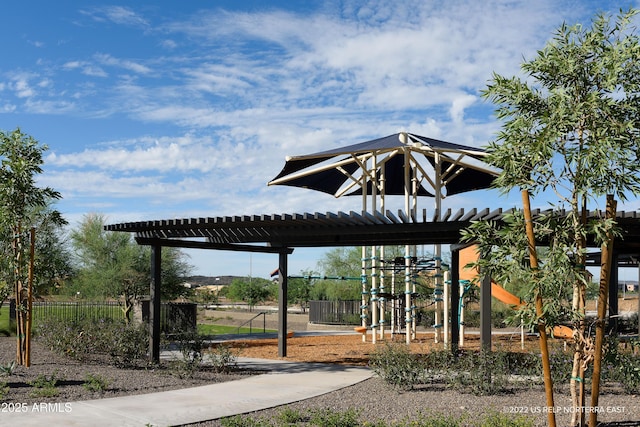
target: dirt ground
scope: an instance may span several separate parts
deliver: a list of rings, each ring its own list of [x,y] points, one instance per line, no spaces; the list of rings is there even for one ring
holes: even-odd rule
[[[405,334],[392,336],[388,331],[383,339],[378,339],[373,345],[371,335],[368,333],[364,342],[361,334],[309,336],[296,335],[296,332],[301,332],[327,329],[354,332],[353,326],[312,325],[308,323],[308,314],[287,313],[287,330],[293,332],[293,336],[287,339],[287,356],[284,360],[366,365],[369,359],[369,355],[381,346],[395,342],[405,342]],[[208,322],[229,325],[240,326],[253,318],[252,327],[261,330],[263,326],[267,329],[278,330],[278,314],[274,310],[263,316],[255,317],[260,311],[207,310],[200,315]],[[278,359],[278,339],[252,339],[227,342],[242,357],[251,357],[271,359]],[[504,330],[492,337],[492,348],[507,351],[539,351],[537,337],[526,337],[523,350],[521,346],[521,337],[516,327],[509,333]],[[432,331],[419,331],[416,339],[412,341],[410,348],[412,352],[423,353],[444,348],[443,343],[436,343]],[[464,349],[479,349],[480,343],[477,331],[465,335]],[[638,299],[619,299],[619,312],[637,310]],[[551,346],[563,347],[565,342],[561,340],[551,340]]]
[[[379,340],[374,344],[371,340],[371,335],[367,336],[367,341],[363,342],[361,334],[345,335],[296,336],[294,331],[294,336],[287,339],[287,358],[278,357],[278,342],[277,338],[269,339],[241,340],[225,343],[238,352],[239,356],[272,359],[277,359],[308,362],[332,363],[358,365],[366,365],[371,354],[381,347],[394,342],[405,343],[405,336],[388,337],[384,340]],[[443,343],[435,343],[433,333],[420,333],[410,345],[410,350],[415,353],[422,354],[430,351],[443,349]],[[520,337],[508,335],[494,337],[492,345],[494,349],[520,351]],[[466,336],[464,349],[480,349],[479,335]],[[525,349],[535,349],[538,344],[537,338],[528,338],[525,343]]]

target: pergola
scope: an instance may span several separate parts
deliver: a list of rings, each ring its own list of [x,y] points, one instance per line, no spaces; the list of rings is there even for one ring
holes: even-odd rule
[[[402,212],[354,212],[251,215],[142,221],[106,225],[104,230],[134,233],[138,244],[151,246],[151,268],[150,353],[153,361],[158,362],[160,357],[160,325],[161,247],[170,247],[278,254],[279,259],[278,338],[278,356],[286,357],[288,255],[299,247],[332,247],[343,246],[451,244],[452,255],[451,276],[451,306],[456,308],[459,298],[459,264],[458,251],[464,246],[460,244],[461,231],[475,221],[486,220],[501,221],[506,212],[501,209],[491,210],[487,208],[439,212],[422,211],[408,215]],[[614,243],[614,264],[636,265],[635,256],[640,253],[640,215],[636,212],[617,212],[617,221],[623,236]],[[484,280],[482,288],[481,323],[481,340],[483,345],[490,341],[490,281]],[[618,314],[617,268],[613,268],[611,277],[609,299],[610,315]],[[459,331],[457,310],[451,310],[451,342],[454,348],[458,340]],[[588,216],[592,218],[603,216],[600,211],[591,211]],[[536,210],[534,216],[543,212]],[[594,260],[595,265],[599,265],[599,260]]]

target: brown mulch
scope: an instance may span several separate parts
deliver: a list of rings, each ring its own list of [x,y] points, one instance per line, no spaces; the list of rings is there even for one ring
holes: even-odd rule
[[[380,347],[389,344],[405,342],[405,335],[388,336],[383,340],[377,339],[376,344],[372,343],[370,334],[367,338],[367,342],[363,342],[361,335],[337,335],[297,336],[292,337],[287,339],[287,357],[283,358],[278,356],[278,338],[267,339],[245,340],[231,341],[225,344],[232,348],[242,357],[289,360],[293,361],[346,364],[355,365],[367,365],[370,355]],[[435,343],[433,333],[419,333],[416,340],[412,340],[409,347],[412,352],[419,354],[427,353],[431,351],[444,349],[443,342]],[[492,341],[492,348],[513,351],[522,351],[520,337],[517,333],[513,335],[495,336]],[[479,335],[465,337],[465,349],[476,350],[480,347]],[[539,344],[536,338],[528,338],[525,343],[525,349],[534,349]]]

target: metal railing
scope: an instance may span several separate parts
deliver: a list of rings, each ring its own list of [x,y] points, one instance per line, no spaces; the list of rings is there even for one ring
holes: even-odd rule
[[[261,316],[263,317],[263,320],[262,333],[266,333],[266,314],[268,313],[263,311],[257,314],[239,326],[236,331],[237,334],[240,334],[240,330],[248,324],[249,324],[249,334],[253,333],[252,325],[254,320]]]

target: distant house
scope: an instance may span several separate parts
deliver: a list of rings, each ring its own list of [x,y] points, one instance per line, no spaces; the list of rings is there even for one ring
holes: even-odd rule
[[[230,276],[190,276],[183,284],[186,288],[197,290],[209,290],[215,292],[216,294],[224,287],[229,285],[236,279],[242,279],[245,277],[235,276]]]
[[[618,282],[618,291],[634,292],[638,290],[639,285],[637,281],[628,281]]]

